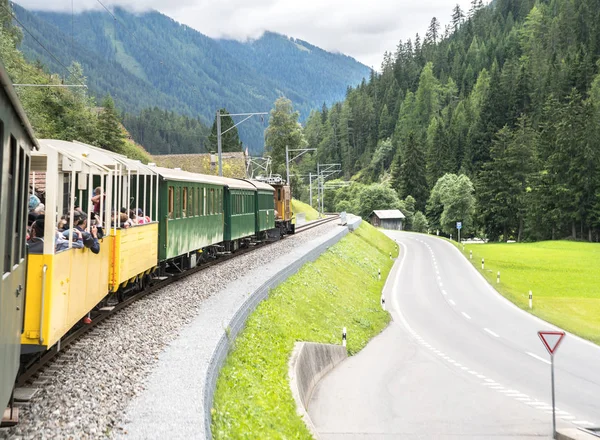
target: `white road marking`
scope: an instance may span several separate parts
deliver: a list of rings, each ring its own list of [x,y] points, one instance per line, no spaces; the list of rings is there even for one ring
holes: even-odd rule
[[[484,332],[485,331],[491,335],[497,338],[499,338],[499,335],[497,334],[491,330],[487,328],[484,328]]]
[[[588,421],[574,421],[571,423],[579,425],[591,426],[594,424]]]
[[[454,306],[456,305],[455,300],[454,302],[451,298],[449,301],[449,303]]]
[[[538,401],[533,401],[527,404],[534,406],[538,406],[547,407],[548,405],[546,403]]]
[[[478,375],[476,376],[480,379],[485,379],[487,378],[483,375]]]
[[[547,364],[551,364],[551,362],[537,355],[530,352],[525,352],[529,355],[534,358]]]
[[[540,410],[551,413],[552,407],[543,402],[533,400],[525,394],[521,394],[519,391],[506,389],[499,384],[490,379],[485,379],[481,384],[497,391],[509,397],[513,397],[516,400]],[[450,363],[480,378],[486,377],[462,365],[440,352],[422,339],[410,326],[406,321],[400,310],[397,296],[393,296],[392,301],[400,318],[404,325],[417,340],[421,344],[432,350]],[[594,424],[585,420],[577,420],[567,412],[555,408],[556,414],[563,420],[570,421],[574,424],[584,426],[594,426]],[[401,273],[407,253],[406,246],[399,244],[405,249],[397,273]],[[529,355],[545,363],[550,364],[550,362],[530,352],[525,352]],[[499,335],[487,328],[483,328],[486,332],[495,337],[499,338]],[[397,291],[396,285],[398,281],[399,277],[398,275],[394,281],[393,290]],[[462,312],[466,319],[472,319],[467,313]],[[442,294],[447,295],[446,291],[442,289]],[[442,282],[438,282],[441,288],[443,286]],[[449,300],[454,306],[455,304],[453,300]],[[431,253],[435,261],[435,258],[432,251]]]
[[[443,284],[440,280],[439,284],[440,288],[443,287]]]

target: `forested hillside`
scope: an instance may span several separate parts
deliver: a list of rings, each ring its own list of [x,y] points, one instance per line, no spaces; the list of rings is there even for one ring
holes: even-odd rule
[[[424,36],[400,42],[394,52],[385,54],[381,72],[350,91],[344,101],[311,114],[304,131],[308,144],[319,149],[316,161],[342,163],[344,176],[364,184],[384,182],[375,189],[385,192],[390,187],[398,193],[387,200],[372,190],[372,200],[383,200],[387,204],[411,204],[412,211],[426,212],[430,227],[453,233],[457,221],[462,221],[467,233],[483,233],[492,239],[546,239],[568,237],[597,240],[600,227],[600,78],[597,73],[600,53],[600,0],[497,0],[485,7],[480,0],[474,0],[470,11],[462,11],[457,5],[452,12],[452,24],[443,31],[435,17]],[[364,208],[357,202],[361,191],[345,188],[326,198],[328,209],[355,207]]]
[[[147,162],[151,158],[144,150],[126,138],[126,133],[122,128],[118,113],[110,96],[104,97],[100,102],[102,108],[98,110],[98,104],[94,98],[88,95],[85,88],[41,87],[45,84],[60,85],[60,78],[56,75],[48,76],[41,65],[28,63],[17,48],[23,36],[21,30],[12,24],[11,9],[7,0],[0,0],[0,60],[14,83],[27,84],[34,84],[40,87],[17,87],[16,91],[37,137],[67,140],[76,140],[94,145]],[[85,85],[86,79],[79,64],[75,63],[69,66],[67,80],[70,84]]]
[[[348,85],[357,85],[369,72],[367,67],[343,55],[328,54],[303,42],[291,40],[281,35],[269,34],[259,40],[245,44],[214,40],[157,12],[134,14],[118,8],[113,11],[115,19],[105,11],[86,12],[75,15],[45,12],[31,12],[15,5],[15,11],[18,17],[49,50],[63,63],[68,65],[74,60],[80,62],[88,79],[91,93],[96,96],[111,94],[120,110],[135,114],[145,109],[156,107],[201,120],[206,125],[211,123],[217,109],[225,107],[232,112],[267,111],[278,96],[283,94],[293,100],[305,118],[311,109],[320,106],[324,101],[333,102],[343,98]],[[255,119],[239,127],[241,140],[255,153],[262,152],[265,124]],[[29,36],[25,35],[21,48],[29,60],[39,59],[54,72],[64,73],[60,65]],[[272,67],[274,61],[284,64]]]

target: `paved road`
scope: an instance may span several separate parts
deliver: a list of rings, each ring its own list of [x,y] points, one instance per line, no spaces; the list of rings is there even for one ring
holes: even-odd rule
[[[387,305],[393,316],[393,323],[359,354],[340,365],[319,384],[310,403],[309,412],[323,439],[388,439],[392,438],[457,439],[549,438],[551,431],[551,407],[549,358],[537,335],[537,330],[550,330],[555,328],[521,310],[500,296],[451,244],[433,237],[408,233],[388,232],[401,246],[401,257],[395,265],[384,291]],[[600,424],[600,347],[568,334],[555,357],[555,369],[559,426],[590,426]]]

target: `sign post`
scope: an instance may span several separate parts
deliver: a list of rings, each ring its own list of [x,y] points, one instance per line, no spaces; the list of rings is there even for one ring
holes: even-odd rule
[[[458,243],[460,243],[460,235],[462,227],[462,222],[456,222],[456,227],[458,231]]]
[[[554,374],[554,355],[566,333],[562,331],[539,331],[538,334],[542,342],[549,353],[551,358],[551,383],[552,405],[552,425],[553,433],[552,438],[556,440],[556,430],[555,397]]]

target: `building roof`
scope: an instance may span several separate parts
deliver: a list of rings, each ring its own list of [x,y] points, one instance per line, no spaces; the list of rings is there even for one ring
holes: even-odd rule
[[[152,157],[154,161],[158,166],[168,168],[180,168],[185,171],[208,175],[218,175],[218,158],[216,154],[175,154],[171,155],[156,155]],[[246,176],[246,156],[244,152],[222,152],[223,162],[223,175],[227,177],[244,179]]]
[[[404,214],[399,210],[396,209],[392,210],[377,210],[373,211],[369,217],[370,217],[374,214],[380,219],[405,219],[405,218]]]

